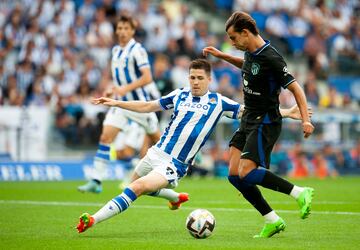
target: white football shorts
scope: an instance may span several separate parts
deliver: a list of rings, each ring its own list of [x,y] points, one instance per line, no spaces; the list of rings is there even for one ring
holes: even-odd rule
[[[126,148],[124,147],[128,146],[138,151],[140,151],[143,145],[144,140],[146,133],[143,127],[138,124],[138,123],[131,121],[130,122],[126,127],[126,128],[120,131],[117,135],[113,143],[114,146],[116,150],[120,150]]]
[[[152,146],[148,151],[144,158],[141,160],[135,168],[135,173],[141,177],[147,175],[149,172],[154,171],[162,175],[168,180],[168,184],[167,188],[173,188],[177,187],[180,179],[186,175],[187,165],[178,161],[170,156],[170,155],[164,152],[155,146]]]
[[[153,134],[157,132],[159,127],[159,123],[156,115],[154,112],[150,113],[139,113],[122,109],[117,107],[111,107],[107,113],[105,119],[103,123],[103,125],[107,125],[112,126],[118,128],[122,130],[126,129],[127,123],[128,125],[128,120],[134,121],[136,122],[144,128],[146,133],[149,134]]]

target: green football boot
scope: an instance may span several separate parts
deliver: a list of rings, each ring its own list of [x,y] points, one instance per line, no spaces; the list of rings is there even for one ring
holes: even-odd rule
[[[93,180],[91,180],[84,185],[80,186],[76,189],[79,189],[77,190],[84,193],[85,192],[99,193],[102,192],[102,188],[101,184],[99,184],[95,181]]]
[[[310,213],[312,200],[314,193],[314,189],[312,188],[306,187],[304,190],[297,199],[297,202],[300,208],[300,215],[301,219],[304,219],[308,217]]]
[[[286,226],[285,221],[281,218],[279,218],[276,222],[272,223],[265,223],[265,224],[260,234],[254,236],[254,238],[269,238],[273,236],[275,234],[279,233],[284,230]]]

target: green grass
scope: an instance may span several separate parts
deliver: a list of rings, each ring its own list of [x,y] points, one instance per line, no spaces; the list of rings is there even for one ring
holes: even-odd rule
[[[77,193],[76,187],[83,182],[0,182],[0,245],[2,249],[157,249],[199,249],[293,249],[360,249],[360,178],[356,177],[334,179],[322,180],[308,179],[310,180],[293,181],[299,185],[315,187],[315,199],[313,205],[313,212],[307,220],[300,220],[296,201],[285,195],[263,189],[263,194],[272,206],[287,223],[286,231],[269,239],[252,239],[253,235],[259,232],[263,224],[263,219],[224,179],[184,179],[177,190],[189,192],[191,200],[178,211],[169,211],[166,200],[150,197],[141,197],[126,212],[100,224],[80,235],[75,229],[80,214],[85,211],[93,213],[109,200],[119,193],[116,182],[104,182],[104,192],[98,195]],[[185,229],[185,220],[190,211],[197,208],[206,208],[214,214],[217,223],[212,237],[202,240],[193,239]]]

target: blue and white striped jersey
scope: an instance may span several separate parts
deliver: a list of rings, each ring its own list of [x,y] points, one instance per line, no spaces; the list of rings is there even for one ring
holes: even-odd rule
[[[232,100],[217,93],[208,92],[204,96],[198,97],[192,96],[191,92],[189,88],[175,90],[166,96],[159,99],[160,106],[166,110],[174,108],[174,111],[169,124],[156,146],[174,158],[186,164],[190,163],[196,154],[206,142],[218,122],[223,115],[234,119],[238,119],[240,112],[240,104]]]
[[[115,85],[119,86],[123,86],[128,84],[141,77],[140,68],[145,67],[151,67],[148,59],[148,55],[146,51],[142,45],[133,39],[131,39],[126,46],[122,48],[118,45],[114,46],[112,50],[112,58],[111,65],[113,81]],[[139,100],[146,101],[150,99],[148,91],[145,87],[141,87],[128,93],[121,99],[125,101],[132,100]]]

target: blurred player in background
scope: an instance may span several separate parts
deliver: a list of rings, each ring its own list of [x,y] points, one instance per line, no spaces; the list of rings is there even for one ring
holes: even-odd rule
[[[107,89],[106,94],[108,96],[114,95],[117,99],[126,100],[134,100],[143,101],[150,100],[150,93],[145,86],[153,83],[151,71],[147,53],[140,43],[136,42],[134,38],[136,27],[134,20],[130,17],[126,16],[121,16],[117,24],[116,33],[118,40],[118,45],[114,46],[112,50],[112,56],[111,67],[113,79],[113,85]],[[158,141],[160,134],[158,120],[155,113],[139,114],[135,112],[125,110],[115,107],[111,107],[108,112],[103,123],[103,128],[97,152],[94,161],[95,173],[92,180],[84,185],[77,187],[80,192],[89,192],[98,193],[102,191],[101,182],[106,174],[107,167],[110,157],[110,146],[119,132],[125,129],[129,120],[136,122],[144,128],[152,143]]]
[[[131,174],[134,166],[135,167],[140,159],[144,157],[148,149],[152,144],[151,139],[146,133],[145,129],[137,123],[129,119],[128,124],[125,129],[121,130],[117,135],[111,147],[113,154],[111,154],[112,160],[119,160],[127,162],[126,167],[124,173],[125,173],[124,178],[119,186],[122,190],[131,182],[132,178]],[[145,86],[145,88],[149,94],[150,100],[154,100],[158,99],[162,96],[159,91],[154,82],[153,82]]]
[[[134,181],[118,196],[111,200],[103,207],[92,216],[87,213],[82,214],[77,229],[80,234],[92,226],[125,211],[137,198],[144,194],[156,194],[167,188],[175,188],[180,180],[186,173],[188,166],[193,160],[195,156],[205,143],[223,115],[233,119],[240,119],[243,106],[232,100],[217,93],[213,93],[209,91],[209,85],[211,81],[211,66],[209,62],[204,59],[198,59],[191,62],[189,69],[189,76],[190,88],[177,89],[166,96],[154,101],[119,101],[104,97],[93,100],[95,104],[102,104],[113,107],[117,107],[143,113],[174,109],[171,120],[157,144],[149,149],[146,155],[135,168],[135,173],[140,177]],[[282,115],[297,118],[299,117],[296,107],[288,110],[282,110]],[[183,201],[173,204],[178,208]]]
[[[203,51],[204,55],[210,54],[226,61],[242,69],[245,109],[240,127],[235,133],[230,143],[230,158],[229,181],[261,214],[265,219],[265,225],[260,233],[253,237],[269,237],[285,229],[285,223],[268,204],[263,197],[257,185],[290,195],[296,199],[301,209],[300,215],[304,220],[310,213],[313,192],[313,188],[304,188],[296,186],[267,170],[269,168],[271,151],[281,132],[281,115],[279,111],[279,96],[281,88],[287,88],[294,96],[301,113],[302,125],[305,139],[311,135],[314,129],[309,117],[306,98],[302,89],[294,77],[288,72],[286,63],[280,54],[271,46],[269,41],[265,41],[260,35],[254,19],[245,12],[236,12],[226,21],[226,32],[234,47],[245,52],[245,59],[237,57],[222,52],[213,47],[206,47]]]

